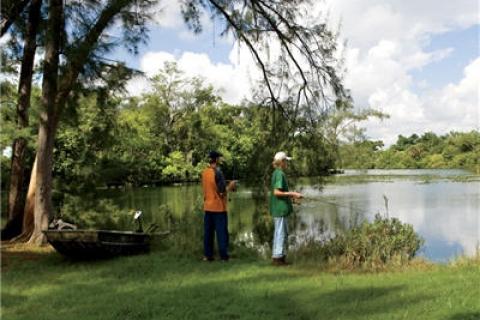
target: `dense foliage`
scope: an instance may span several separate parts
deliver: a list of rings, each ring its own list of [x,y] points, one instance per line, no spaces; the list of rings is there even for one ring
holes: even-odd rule
[[[353,143],[345,144],[340,147],[340,153],[342,161],[342,167],[347,168],[383,169],[390,168],[400,169],[409,168],[463,168],[471,170],[477,173],[480,173],[480,132],[473,130],[469,132],[453,132],[443,135],[437,135],[431,132],[427,132],[421,135],[413,134],[410,137],[398,136],[397,142],[385,150],[380,149],[383,145],[383,141],[373,141],[365,139]]]
[[[117,186],[129,184],[136,186],[188,181],[198,181],[200,172],[206,165],[206,156],[209,150],[216,149],[224,154],[224,173],[228,179],[260,179],[270,170],[272,155],[281,148],[293,154],[297,159],[294,169],[301,175],[321,174],[333,165],[332,147],[323,139],[321,130],[301,133],[305,128],[305,121],[300,117],[299,121],[292,124],[278,111],[274,127],[271,120],[272,113],[268,107],[246,103],[239,105],[228,105],[219,97],[211,86],[206,85],[199,78],[187,78],[177,69],[175,64],[166,64],[165,68],[152,80],[152,92],[128,99],[114,94],[91,92],[79,93],[68,105],[55,142],[54,164],[55,194],[84,192],[96,187]],[[7,148],[13,136],[20,134],[13,129],[2,131],[2,149]],[[13,110],[9,108],[2,108],[3,124],[8,128]],[[35,123],[31,123],[32,129],[28,131],[31,152],[35,145]],[[5,156],[2,165],[3,177],[7,178],[8,160]],[[40,92],[34,91],[34,101]],[[33,103],[32,110],[38,106]]]
[[[297,255],[307,257],[315,257],[326,262],[330,261],[341,267],[350,268],[362,268],[373,269],[382,268],[391,264],[397,264],[402,265],[412,259],[420,248],[424,241],[414,230],[412,225],[402,223],[396,218],[385,218],[377,214],[373,222],[364,222],[359,226],[346,231],[345,233],[337,235],[324,243],[320,243],[313,241],[306,243],[299,248]]]

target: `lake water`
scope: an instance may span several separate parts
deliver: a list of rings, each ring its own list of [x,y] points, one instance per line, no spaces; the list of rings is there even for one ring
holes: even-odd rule
[[[396,217],[402,221],[413,225],[414,229],[425,239],[425,243],[418,254],[433,261],[444,262],[460,255],[474,255],[480,243],[480,177],[463,170],[346,170],[344,174],[321,178],[311,178],[291,179],[291,184],[306,197],[299,205],[295,206],[294,229],[290,240],[295,244],[313,238],[320,240],[326,239],[366,219],[371,221],[377,213],[385,216]],[[144,211],[147,222],[160,214],[162,205],[167,205],[177,217],[189,218],[201,206],[202,194],[199,184],[184,185],[107,191],[108,196],[114,199],[121,207]],[[237,237],[250,238],[258,216],[259,206],[265,212],[265,201],[258,199],[254,200],[252,196],[258,194],[255,188],[241,184],[238,191],[230,195],[229,208],[229,230]]]

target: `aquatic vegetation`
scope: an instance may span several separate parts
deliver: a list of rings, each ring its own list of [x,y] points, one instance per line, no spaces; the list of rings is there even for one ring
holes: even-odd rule
[[[339,267],[350,268],[362,268],[377,269],[392,263],[401,265],[410,261],[416,254],[425,241],[415,232],[412,225],[402,223],[398,218],[385,218],[377,214],[373,222],[363,222],[360,226],[355,227],[324,242],[319,242],[312,240],[306,242],[298,248],[295,255],[299,260],[314,259],[320,262],[331,263],[336,263]]]

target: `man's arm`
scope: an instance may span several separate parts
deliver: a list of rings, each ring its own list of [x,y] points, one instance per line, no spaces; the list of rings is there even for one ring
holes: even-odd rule
[[[291,197],[295,199],[298,199],[303,197],[304,196],[300,193],[296,192],[286,192],[282,191],[279,189],[274,189],[274,195],[277,197]]]
[[[274,176],[273,188],[273,192],[274,196],[279,197],[290,197],[296,199],[303,197],[303,195],[297,192],[282,191],[282,189],[287,189],[286,184],[287,185],[285,176],[284,175],[277,172],[275,178]]]

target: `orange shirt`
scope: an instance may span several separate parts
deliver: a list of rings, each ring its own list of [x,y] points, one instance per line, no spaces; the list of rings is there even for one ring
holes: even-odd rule
[[[208,167],[202,173],[202,184],[204,196],[204,211],[215,212],[227,212],[227,196],[226,193],[223,197],[218,194],[217,190],[217,186],[215,180],[215,169]]]

